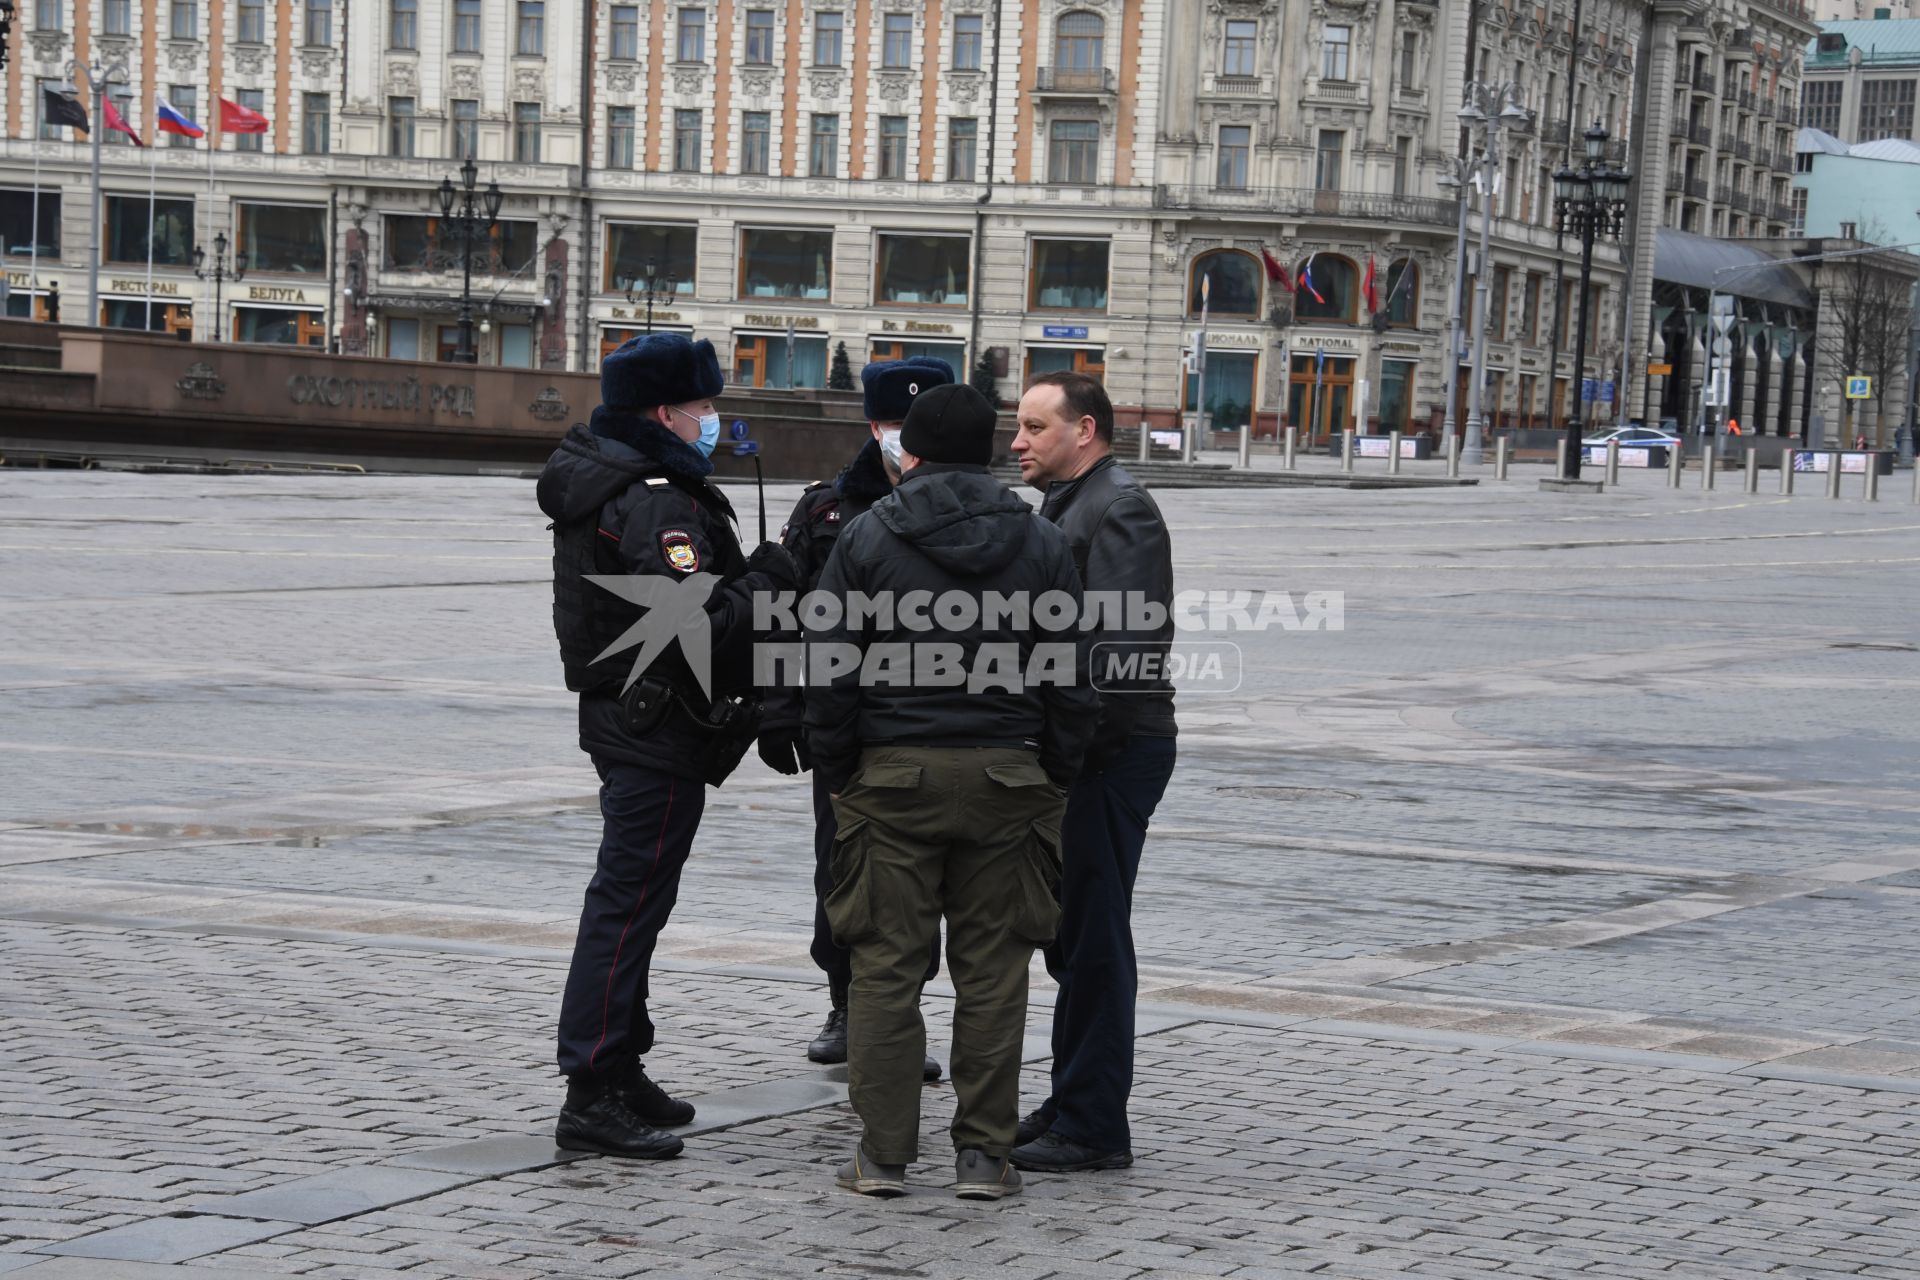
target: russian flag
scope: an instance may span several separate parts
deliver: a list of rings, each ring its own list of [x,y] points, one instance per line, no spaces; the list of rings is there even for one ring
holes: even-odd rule
[[[1325,305],[1325,299],[1313,284],[1311,273],[1311,266],[1314,259],[1317,255],[1317,251],[1310,255],[1298,278],[1298,286],[1312,296],[1316,303]]]
[[[156,97],[156,127],[158,131],[197,139],[205,136],[205,131],[201,126],[189,119],[170,104],[166,99]]]

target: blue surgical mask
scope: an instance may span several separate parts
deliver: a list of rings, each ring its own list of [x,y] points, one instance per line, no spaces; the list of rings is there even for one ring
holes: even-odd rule
[[[689,443],[705,457],[710,457],[718,442],[720,431],[720,420],[717,412],[696,416],[675,407],[675,411],[695,420],[699,424],[700,432],[698,439]]]

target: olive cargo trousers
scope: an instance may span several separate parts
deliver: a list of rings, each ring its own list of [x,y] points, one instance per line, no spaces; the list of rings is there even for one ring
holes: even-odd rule
[[[1028,750],[918,747],[871,747],[835,803],[839,829],[833,852],[834,888],[825,906],[835,937],[852,952],[849,1028],[849,1096],[866,1129],[863,1144],[872,1161],[904,1165],[918,1158],[919,1104],[926,1036],[919,1001],[931,939],[946,918],[948,969],[957,994],[950,1073],[958,1104],[952,1130],[955,1149],[976,1148],[997,1159],[1011,1151],[1018,1122],[1020,1060],[1027,1009],[1028,968],[1034,951],[1052,940],[1059,922],[1060,826],[1066,800]]]

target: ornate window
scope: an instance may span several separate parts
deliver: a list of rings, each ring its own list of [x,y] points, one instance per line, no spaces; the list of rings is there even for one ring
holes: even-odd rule
[[[1300,321],[1316,320],[1355,324],[1358,300],[1358,273],[1353,263],[1346,258],[1327,254],[1317,254],[1302,262],[1296,275],[1295,316]]]
[[[1197,317],[1201,311],[1202,280],[1209,280],[1207,308],[1210,317],[1258,316],[1261,312],[1263,266],[1255,257],[1240,250],[1222,249],[1200,254],[1194,261],[1190,272],[1188,314]]]
[[[1382,309],[1389,325],[1399,327],[1415,327],[1417,323],[1419,298],[1419,269],[1410,258],[1402,258],[1388,266],[1385,279],[1385,290],[1381,298]]]
[[[1104,19],[1091,11],[1077,10],[1062,15],[1056,23],[1055,66],[1057,70],[1072,72],[1092,72],[1104,67]]]

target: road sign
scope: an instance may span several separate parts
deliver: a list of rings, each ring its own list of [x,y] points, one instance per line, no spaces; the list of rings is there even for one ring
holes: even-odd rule
[[[747,439],[749,434],[749,424],[744,420],[735,419],[731,424],[730,432],[732,440],[739,441]]]
[[[1732,345],[1729,339],[1722,337],[1715,340],[1713,347],[1713,353],[1717,358],[1724,359],[1729,358],[1732,354]]]
[[[1723,368],[1714,370],[1711,380],[1703,389],[1703,405],[1710,407],[1722,407],[1730,402],[1730,370]]]
[[[1851,375],[1846,378],[1845,398],[1852,400],[1872,399],[1871,378],[1866,376]]]
[[[1053,339],[1071,339],[1086,340],[1089,335],[1089,326],[1071,325],[1043,325],[1043,337]]]

